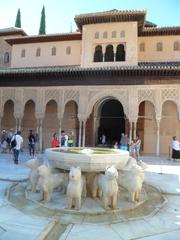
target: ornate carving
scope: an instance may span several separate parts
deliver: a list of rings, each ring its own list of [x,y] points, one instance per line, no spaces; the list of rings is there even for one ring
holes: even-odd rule
[[[11,100],[15,101],[15,89],[4,89],[3,91],[2,100],[3,98],[3,102],[4,104],[7,100]]]
[[[27,101],[32,100],[33,100],[35,104],[36,102],[37,94],[37,90],[33,89],[24,89],[23,94],[23,99],[24,105]]]
[[[46,103],[51,100],[55,100],[58,104],[59,100],[59,97],[60,93],[59,95],[59,90],[55,89],[49,89],[45,91],[45,101]]]
[[[178,93],[177,89],[173,89],[169,88],[167,89],[163,89],[161,93],[162,99],[164,101],[170,99],[175,101],[176,103],[178,98]]]
[[[138,102],[139,104],[144,101],[148,101],[147,100],[153,103],[154,105],[155,103],[155,90],[151,89],[140,89],[142,90],[138,90]]]
[[[74,101],[78,104],[79,102],[79,91],[73,90],[65,90],[64,95],[64,102],[65,104],[69,101],[73,100]]]

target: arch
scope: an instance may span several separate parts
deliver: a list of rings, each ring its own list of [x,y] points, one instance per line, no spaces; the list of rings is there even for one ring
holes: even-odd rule
[[[86,115],[88,117],[91,113],[95,104],[102,103],[104,100],[109,99],[115,99],[119,101],[122,105],[124,110],[125,115],[128,115],[128,102],[126,94],[123,92],[117,93],[113,93],[113,95],[111,91],[111,93],[107,91],[103,92],[100,92],[102,93],[97,94],[89,100],[89,105],[88,103]]]
[[[56,55],[56,47],[54,47],[56,46],[52,47],[51,51],[51,55],[54,56]]]
[[[117,34],[117,32],[116,31],[112,31],[112,38],[116,38]]]
[[[96,32],[94,36],[95,39],[99,39],[99,32]]]
[[[50,100],[46,103],[45,108],[45,113],[43,123],[43,127],[42,125],[43,131],[43,149],[51,146],[51,143],[52,137],[55,132],[58,133],[59,133],[59,127],[58,110],[58,106],[56,101],[54,100]]]
[[[162,112],[160,128],[160,143],[161,141],[160,149],[160,153],[163,154],[167,154],[169,149],[170,143],[171,145],[172,136],[177,136],[178,139],[180,139],[180,124],[178,116],[178,107],[175,101],[171,100],[167,100],[163,102],[162,107]]]
[[[156,45],[156,51],[163,51],[163,46],[162,42],[158,42]]]
[[[14,104],[13,100],[9,99],[4,103],[3,110],[3,116],[1,122],[1,128],[6,130],[10,130],[11,128],[15,131],[16,126],[16,122],[14,116]]]
[[[10,61],[10,57],[9,52],[5,52],[4,57],[4,64],[8,64]]]
[[[114,60],[114,55],[113,46],[109,44],[109,45],[106,46],[105,57],[105,62],[113,62]]]
[[[180,51],[180,42],[179,41],[175,41],[173,46],[175,47],[173,48],[175,52],[176,51]]]
[[[64,107],[64,111],[62,123],[62,128],[67,134],[71,134],[73,137],[73,142],[74,146],[77,146],[78,144],[78,139],[79,123],[77,115],[78,115],[78,107],[77,103],[73,100],[68,100],[70,101],[67,101]]]
[[[22,49],[21,52],[21,57],[24,58],[26,54],[26,53],[25,49]]]
[[[116,61],[125,61],[125,48],[123,44],[119,44],[117,47],[116,52]]]
[[[95,47],[94,58],[94,62],[102,62],[103,60],[102,46],[100,45],[99,45]]]
[[[41,48],[39,48],[41,47],[37,48],[36,53],[36,55],[38,58],[41,54]]]
[[[28,137],[30,128],[35,134],[36,130],[36,126],[35,109],[35,103],[34,101],[30,99],[24,105],[24,113],[21,124],[22,135],[24,140],[24,142],[23,144],[26,149],[28,146]]]
[[[143,153],[154,154],[156,151],[156,138],[157,140],[156,131],[156,127],[157,129],[156,122],[156,117],[155,106],[153,102],[148,100],[144,100],[139,103],[138,119],[137,121],[137,125],[136,132],[137,130],[137,135],[139,135],[142,142],[141,151],[142,149]]]
[[[71,53],[71,47],[69,45],[66,49],[66,55],[70,55]]]
[[[103,31],[103,38],[106,39],[108,38],[108,34],[106,30],[104,33]]]

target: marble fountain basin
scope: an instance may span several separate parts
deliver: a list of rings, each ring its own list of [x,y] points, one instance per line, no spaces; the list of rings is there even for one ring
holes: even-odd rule
[[[69,170],[71,166],[77,167],[81,167],[82,172],[98,172],[105,171],[106,167],[109,166],[113,165],[119,170],[123,170],[129,158],[129,153],[130,152],[117,149],[101,148],[89,148],[69,147],[61,147],[57,148],[50,148],[46,149],[45,153],[48,159],[49,163],[52,168],[61,168],[59,169]]]

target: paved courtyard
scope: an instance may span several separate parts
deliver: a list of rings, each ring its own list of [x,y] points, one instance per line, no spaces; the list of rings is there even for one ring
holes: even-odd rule
[[[41,215],[31,214],[31,212],[36,212],[36,207],[34,205],[30,205],[25,209],[23,204],[13,204],[8,198],[8,190],[18,182],[22,182],[22,184],[26,184],[29,170],[25,165],[26,161],[30,158],[26,152],[22,152],[20,155],[20,165],[14,165],[13,163],[11,154],[0,154],[0,239],[3,240],[19,240],[23,239],[30,240],[36,239],[69,240],[90,240],[94,239],[101,240],[128,240],[132,239],[155,240],[176,240],[180,239],[180,161],[174,162],[169,160],[165,157],[157,158],[159,157],[145,156],[140,158],[150,166],[146,169],[145,176],[145,181],[153,186],[157,187],[165,198],[166,202],[158,211],[148,216],[114,223],[91,223],[83,221],[71,224],[67,223],[66,220],[57,223],[55,219],[50,217],[44,213]]]

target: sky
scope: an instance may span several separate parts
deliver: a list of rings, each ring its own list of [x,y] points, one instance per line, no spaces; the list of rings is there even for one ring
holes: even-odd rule
[[[46,24],[46,34],[57,33],[61,33],[73,31],[76,31],[76,25],[74,21],[74,17],[79,14],[103,11],[108,11],[113,9],[124,10],[147,10],[147,15],[146,19],[155,23],[160,27],[163,26],[180,26],[180,0],[0,0],[0,28],[13,27],[15,23],[18,8],[20,8],[21,14],[21,24],[24,31],[29,35],[37,35],[39,30],[40,21],[41,13],[43,5],[45,6]]]

